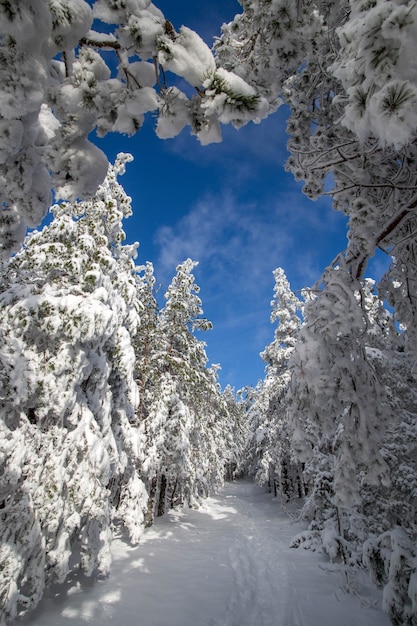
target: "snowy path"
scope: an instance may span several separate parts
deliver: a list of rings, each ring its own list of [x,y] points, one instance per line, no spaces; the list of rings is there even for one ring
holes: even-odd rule
[[[38,626],[116,625],[121,626],[389,626],[390,622],[380,609],[367,607],[377,597],[369,586],[361,590],[362,598],[342,593],[343,582],[339,574],[326,571],[327,562],[318,555],[308,551],[289,549],[290,540],[301,528],[291,522],[277,502],[256,485],[242,481],[226,485],[220,494],[207,500],[200,510],[172,511],[146,532],[142,544],[132,549],[117,539],[114,543],[114,558],[111,577],[99,583],[77,577],[48,593],[37,610],[17,623]]]

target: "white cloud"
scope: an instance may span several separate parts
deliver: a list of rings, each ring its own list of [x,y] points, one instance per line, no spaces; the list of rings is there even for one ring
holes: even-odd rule
[[[284,258],[283,253],[293,241],[290,234],[278,229],[273,213],[270,217],[253,205],[238,205],[236,200],[229,195],[214,196],[203,199],[174,225],[160,227],[155,236],[155,242],[160,251],[156,266],[159,279],[165,283],[167,276],[171,276],[177,264],[188,257],[201,262],[199,268],[212,288],[229,289],[233,292],[242,288],[251,293],[259,291],[259,285],[264,286],[265,280],[270,282],[277,257]]]
[[[214,191],[203,196],[174,222],[158,227],[154,239],[154,261],[156,277],[165,291],[179,263],[188,257],[200,263],[195,270],[196,282],[200,285],[204,314],[214,323],[214,329],[204,337],[210,362],[218,362],[222,365],[221,380],[240,385],[234,373],[247,369],[247,382],[252,384],[263,375],[264,364],[258,355],[273,338],[274,328],[269,321],[274,282],[272,272],[277,267],[283,267],[295,291],[315,283],[319,278],[324,268],[345,245],[344,219],[323,203],[313,203],[304,197],[297,186],[277,178],[277,188],[260,186],[258,195],[245,184],[240,188]]]

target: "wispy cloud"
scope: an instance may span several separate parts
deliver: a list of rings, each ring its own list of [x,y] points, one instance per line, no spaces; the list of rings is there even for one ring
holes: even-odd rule
[[[205,276],[212,288],[229,289],[233,292],[243,289],[250,293],[258,292],[260,284],[264,285],[266,272],[268,282],[276,259],[288,248],[292,241],[291,236],[286,232],[278,230],[274,219],[259,213],[252,203],[246,205],[238,203],[230,194],[205,197],[174,225],[160,227],[156,234],[155,242],[160,252],[156,264],[158,274],[164,282],[179,262],[188,257],[198,260]]]
[[[227,148],[216,157],[216,189],[205,186],[204,191],[190,179],[195,199],[176,217],[172,212],[167,221],[156,229],[153,239],[155,274],[165,291],[178,264],[188,257],[200,262],[195,271],[196,281],[200,286],[204,312],[214,325],[214,329],[207,337],[207,350],[210,362],[221,362],[223,369],[221,378],[239,386],[238,371],[247,370],[248,382],[254,382],[263,375],[265,365],[258,355],[273,338],[274,328],[270,323],[270,304],[273,294],[274,282],[272,272],[276,267],[283,267],[294,291],[316,283],[324,268],[345,245],[344,217],[335,213],[326,202],[313,203],[304,197],[291,175],[283,173],[282,167],[263,158],[262,143],[268,140],[263,133],[262,140],[244,143],[247,149],[240,162],[235,146],[229,161]],[[206,171],[214,171],[210,165]],[[251,168],[252,155],[255,160]]]

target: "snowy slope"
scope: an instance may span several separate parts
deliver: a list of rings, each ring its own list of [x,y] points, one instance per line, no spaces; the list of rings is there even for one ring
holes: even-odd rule
[[[200,510],[172,511],[145,533],[142,545],[133,548],[118,540],[113,543],[114,559],[110,579],[95,582],[75,576],[63,586],[51,589],[35,612],[18,621],[18,625],[44,626],[107,625],[130,626],[334,626],[389,626],[389,619],[381,611],[379,594],[363,579],[357,593],[348,595],[343,592],[344,580],[318,553],[288,548],[291,538],[301,529],[299,524],[293,522],[274,499],[253,483],[243,481],[226,485],[220,494],[207,500]]]

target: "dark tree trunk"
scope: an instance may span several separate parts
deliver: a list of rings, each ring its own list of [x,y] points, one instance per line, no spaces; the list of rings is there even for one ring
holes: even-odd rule
[[[178,479],[176,479],[171,495],[170,502],[170,508],[173,508],[175,504],[175,497],[177,489],[178,483]]]
[[[161,477],[158,504],[157,515],[158,517],[164,515],[165,511],[165,501],[166,493],[167,481],[164,473]]]
[[[148,504],[146,513],[145,518],[145,527],[151,527],[154,521],[155,502],[157,487],[158,479],[156,475],[151,482],[150,490],[148,500]]]

